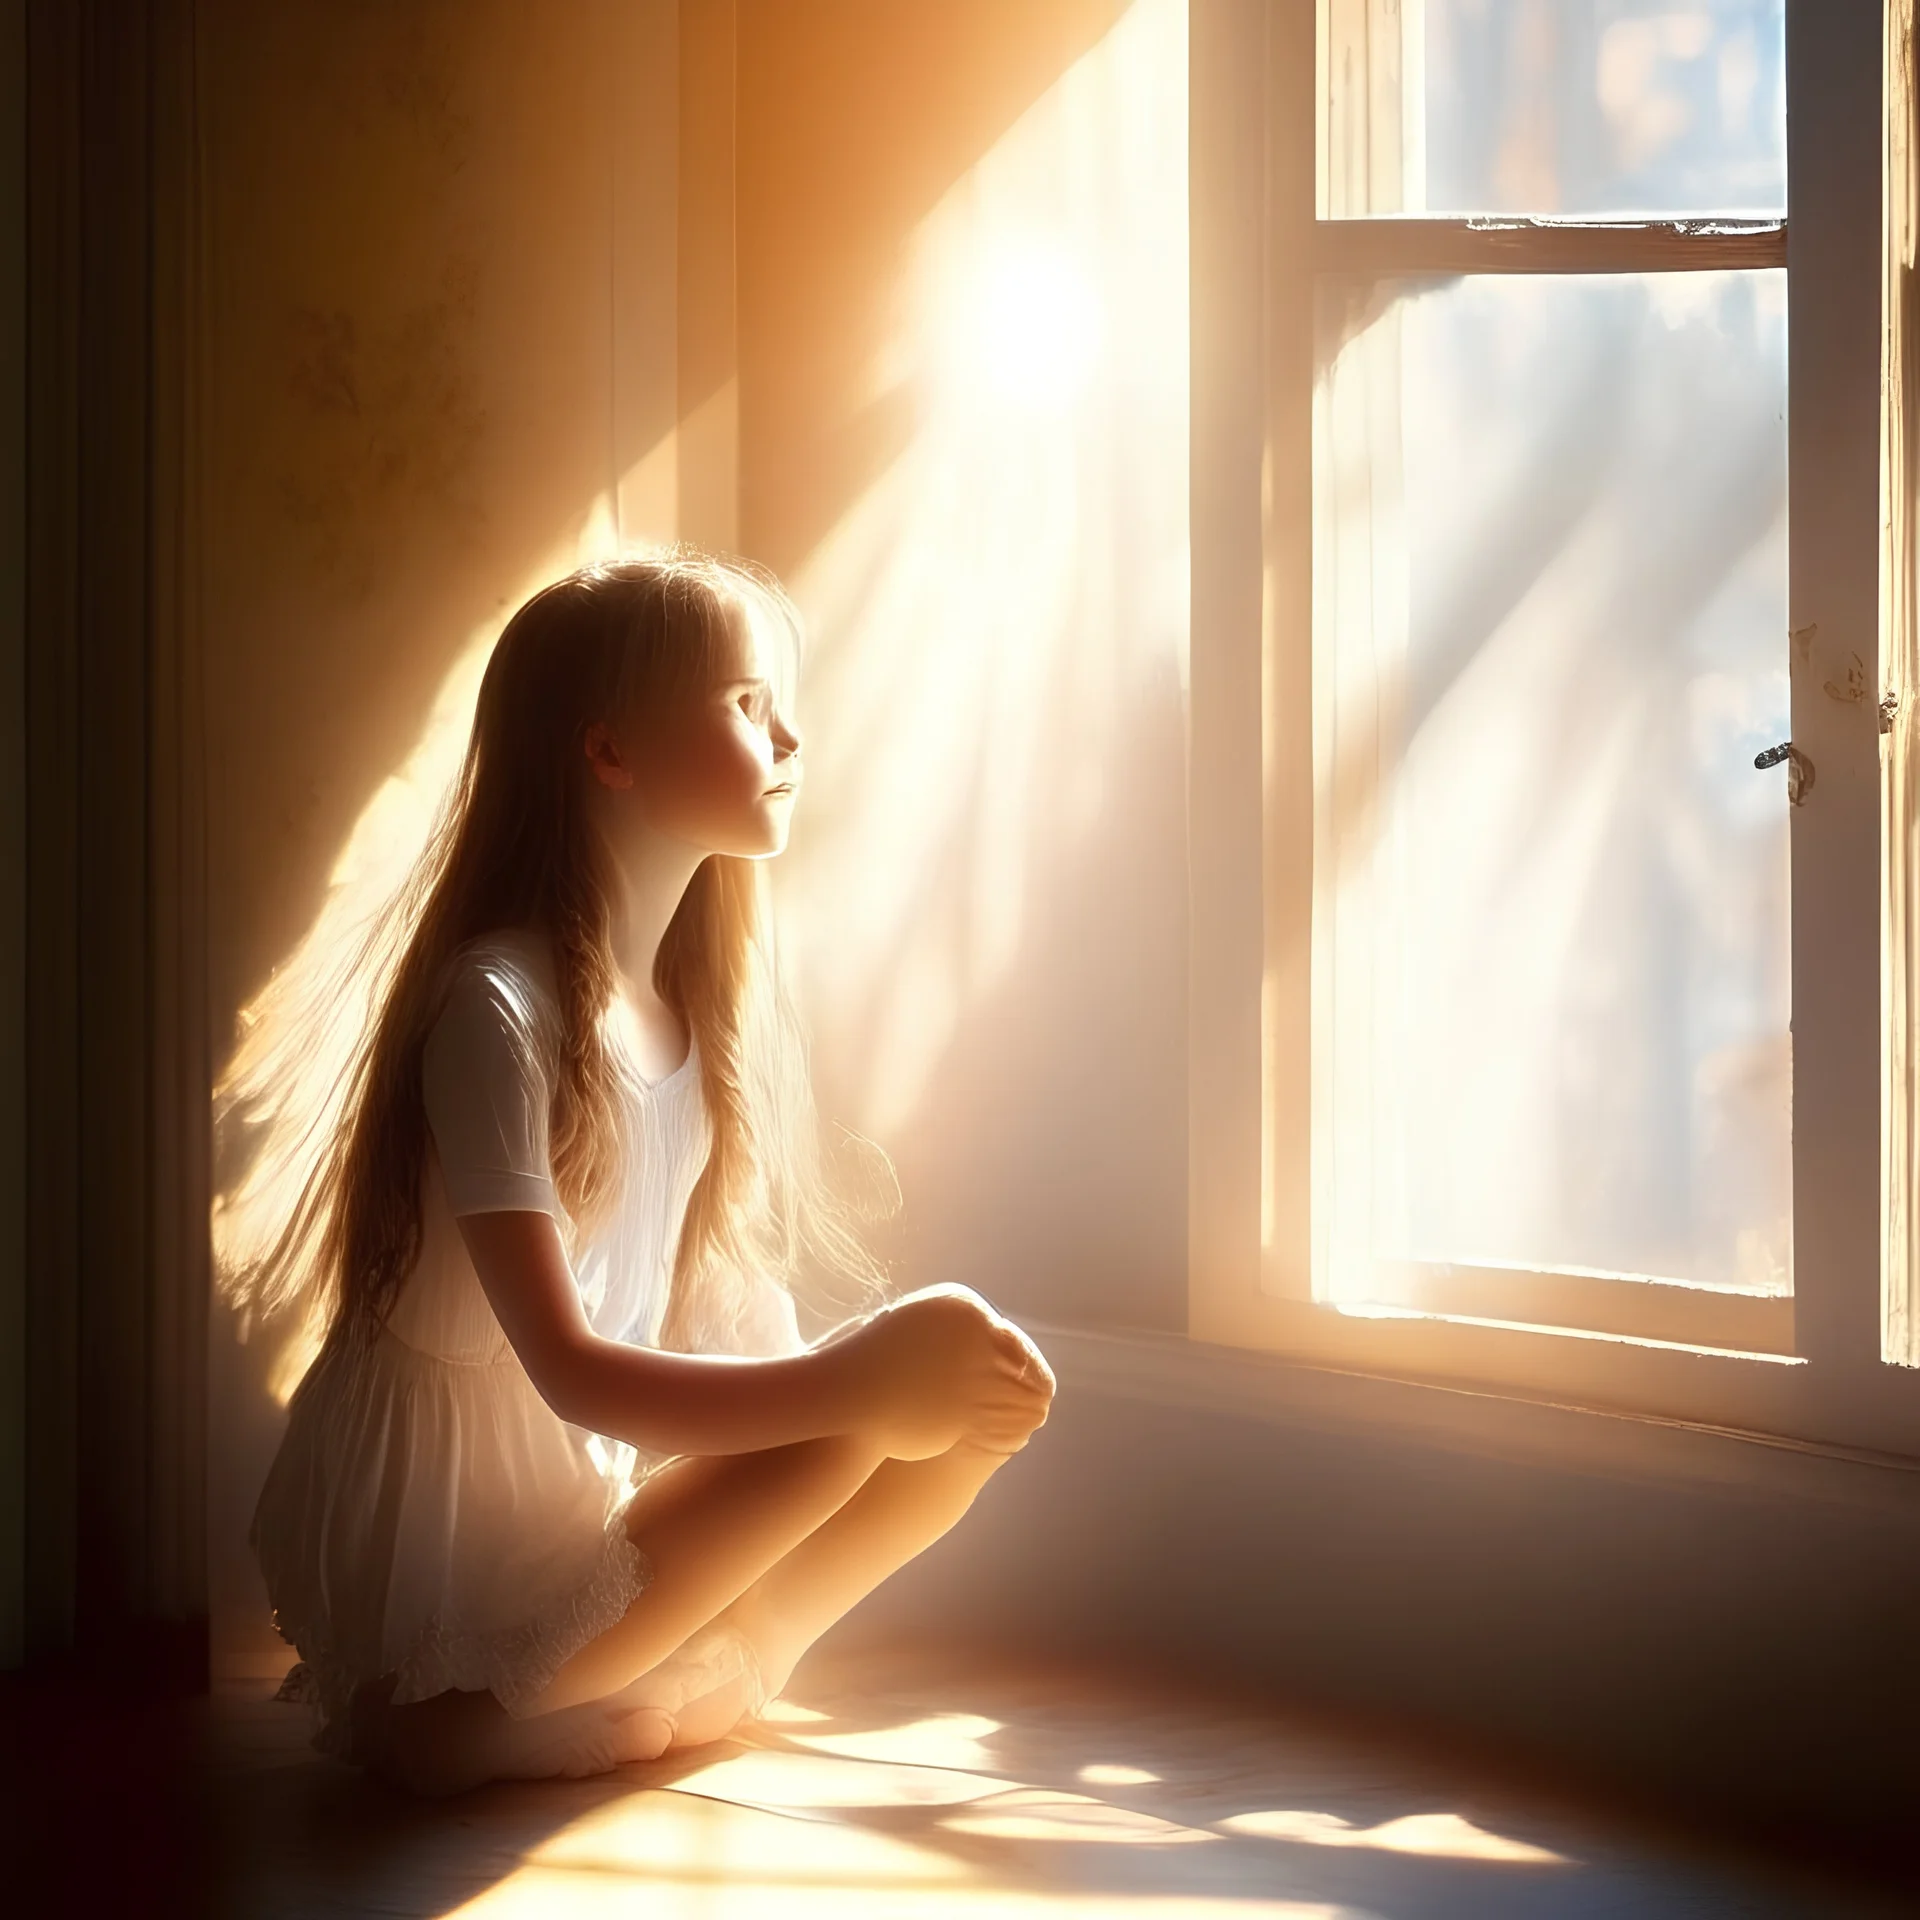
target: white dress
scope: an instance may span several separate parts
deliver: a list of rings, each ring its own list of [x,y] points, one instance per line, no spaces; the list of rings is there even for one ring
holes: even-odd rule
[[[492,1210],[544,1210],[568,1225],[548,1168],[548,1113],[559,1024],[548,951],[539,936],[514,928],[470,944],[452,961],[445,1003],[424,1049],[423,1091],[430,1132],[419,1256],[379,1334],[328,1349],[300,1385],[255,1514],[253,1538],[280,1632],[302,1656],[287,1691],[319,1703],[323,1746],[343,1744],[346,1707],[357,1684],[392,1672],[398,1704],[450,1689],[490,1689],[511,1713],[525,1713],[565,1660],[620,1619],[651,1573],[622,1524],[634,1484],[665,1461],[565,1423],[541,1399],[501,1329],[468,1258],[456,1218]],[[629,1171],[608,1221],[573,1258],[586,1315],[599,1334],[640,1345],[657,1339],[687,1200],[705,1164],[711,1138],[696,1049],[665,1079],[646,1083],[609,1029],[627,1100]],[[742,1351],[788,1353],[802,1346],[786,1292],[768,1283]]]

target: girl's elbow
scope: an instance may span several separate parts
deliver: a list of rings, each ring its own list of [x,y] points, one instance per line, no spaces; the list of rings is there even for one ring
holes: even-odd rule
[[[530,1383],[551,1412],[565,1423],[597,1430],[596,1405],[599,1396],[594,1391],[592,1356],[569,1345],[561,1345],[532,1356],[521,1356]]]

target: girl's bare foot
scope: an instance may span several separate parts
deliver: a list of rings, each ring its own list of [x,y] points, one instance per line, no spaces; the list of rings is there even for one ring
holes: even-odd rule
[[[628,1703],[594,1702],[564,1711],[515,1720],[489,1692],[446,1692],[421,1702],[395,1707],[391,1701],[393,1678],[362,1687],[353,1704],[354,1757],[391,1785],[422,1797],[441,1798],[466,1791],[492,1780],[587,1777],[627,1763],[658,1758],[675,1739],[675,1721],[658,1708]]]

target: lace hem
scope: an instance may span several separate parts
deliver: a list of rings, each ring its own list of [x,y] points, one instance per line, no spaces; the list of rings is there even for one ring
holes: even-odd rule
[[[491,1691],[513,1717],[523,1717],[566,1660],[619,1621],[653,1576],[651,1562],[625,1535],[623,1519],[609,1530],[601,1560],[592,1575],[557,1605],[513,1628],[487,1633],[449,1632],[438,1618],[430,1619],[393,1671],[397,1679],[390,1699],[396,1705],[419,1701],[448,1690]],[[276,1698],[318,1707],[322,1721],[315,1743],[325,1751],[346,1753],[350,1745],[349,1712],[355,1688],[378,1675],[353,1670],[331,1653],[323,1624],[275,1621],[280,1632],[303,1656],[284,1678]]]
[[[652,1578],[652,1566],[622,1530],[609,1534],[605,1553],[595,1574],[560,1606],[514,1629],[490,1634],[446,1633],[437,1620],[430,1621],[399,1668],[392,1704],[407,1704],[447,1690],[490,1690],[513,1717],[523,1717],[562,1665],[584,1646],[617,1623]]]

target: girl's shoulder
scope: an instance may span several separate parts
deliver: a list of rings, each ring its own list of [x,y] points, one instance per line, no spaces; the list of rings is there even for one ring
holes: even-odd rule
[[[528,926],[505,926],[475,937],[454,952],[450,963],[456,971],[474,971],[511,979],[552,1002],[555,996],[555,975],[550,941],[543,932]]]
[[[438,1025],[469,1029],[474,1023],[510,1028],[529,1041],[549,1039],[559,1021],[558,1002],[550,945],[544,935],[527,927],[506,927],[483,934],[457,948],[445,964],[438,996]]]

